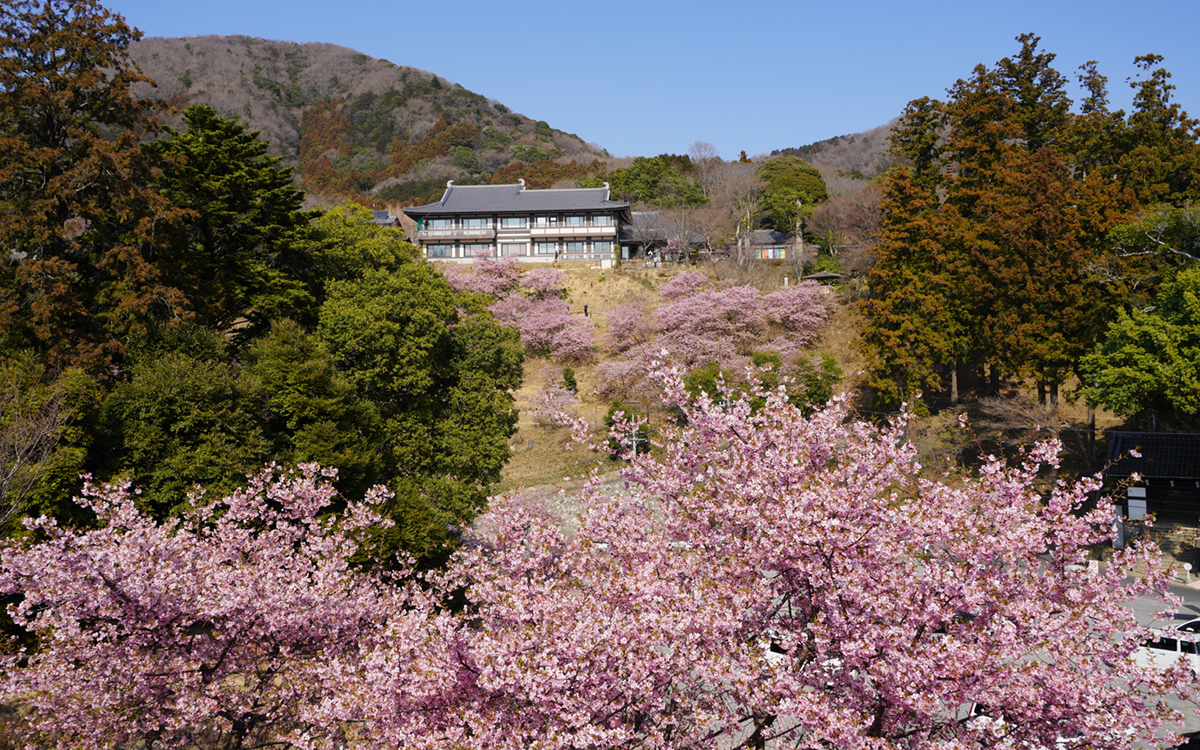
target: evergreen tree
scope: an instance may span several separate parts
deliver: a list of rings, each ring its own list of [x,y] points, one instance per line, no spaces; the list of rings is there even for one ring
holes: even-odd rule
[[[1072,115],[1064,77],[1051,67],[1055,56],[1038,49],[1039,37],[1023,34],[1019,53],[988,68],[979,64],[968,79],[956,81],[945,104],[926,98],[911,102],[893,135],[892,152],[913,164],[913,176],[887,183],[887,204],[899,219],[884,229],[879,268],[873,273],[864,340],[875,362],[875,387],[898,398],[920,386],[933,387],[935,368],[948,366],[947,351],[908,343],[936,336],[925,329],[944,324],[889,296],[925,298],[949,268],[955,277],[943,302],[956,318],[954,363],[969,359],[990,368],[993,389],[1001,376],[1035,377],[1044,398],[1056,399],[1058,388],[1095,343],[1128,285],[1112,281],[1140,274],[1114,260],[1111,247],[1122,240],[1144,249],[1150,238],[1136,230],[1111,230],[1132,215],[1139,196],[1183,194],[1163,176],[1154,188],[1124,189],[1151,174],[1167,174],[1150,163],[1153,156],[1183,175],[1195,146],[1194,124],[1170,104],[1166,72],[1157,70],[1139,85],[1138,113],[1126,123],[1122,112],[1109,112],[1106,81],[1091,62],[1081,68],[1080,80],[1087,92],[1079,115]],[[909,252],[932,258],[931,247],[953,259],[932,264],[904,259]],[[916,188],[926,191],[925,203],[914,213],[909,209]],[[1179,161],[1172,161],[1165,147],[1150,148],[1156,137],[1180,153]],[[1138,58],[1147,71],[1158,58]],[[897,334],[911,327],[922,335]]]
[[[162,272],[176,287],[187,291],[197,323],[225,330],[241,317],[252,324],[238,327],[243,338],[265,328],[269,318],[311,309],[313,300],[305,284],[313,266],[295,235],[307,228],[307,217],[300,209],[304,197],[294,185],[292,170],[279,167],[280,158],[267,156],[268,144],[233,119],[219,116],[213,108],[197,104],[184,112],[185,132],[169,131],[168,137],[148,147],[161,161],[160,192],[177,208],[186,210],[186,219],[172,238],[173,252],[162,264]]]
[[[15,0],[0,11],[0,146],[0,244],[6,249],[0,271],[0,335],[6,348],[33,346],[48,355],[53,368],[79,364],[99,373],[124,353],[127,333],[143,330],[151,319],[176,319],[187,315],[189,304],[183,292],[164,279],[155,261],[161,239],[180,216],[152,188],[152,168],[137,140],[154,125],[147,118],[154,106],[131,95],[131,85],[146,80],[128,60],[127,46],[142,35],[93,0]]]
[[[962,223],[953,208],[940,212],[937,198],[913,177],[909,169],[903,168],[887,175],[879,244],[875,248],[876,260],[868,279],[870,295],[859,307],[863,315],[862,345],[870,363],[870,385],[883,404],[896,406],[922,392],[937,392],[943,387],[942,372],[949,371],[953,377],[962,358],[970,351],[975,324],[972,300],[966,282],[966,261]]]
[[[790,234],[797,230],[797,222],[811,215],[813,205],[826,199],[827,195],[824,179],[815,167],[801,159],[791,156],[781,156],[763,163],[756,171],[756,175],[768,183],[763,195],[764,202],[770,211],[772,223],[776,231]]]
[[[1128,119],[1127,138],[1116,174],[1124,184],[1133,190],[1139,203],[1144,206],[1165,202],[1179,205],[1200,195],[1200,122],[1188,116],[1172,98],[1173,85],[1169,83],[1171,74],[1163,68],[1155,68],[1163,59],[1160,55],[1150,54],[1135,58],[1135,62],[1142,71],[1143,78],[1130,82],[1135,91],[1133,110]]]

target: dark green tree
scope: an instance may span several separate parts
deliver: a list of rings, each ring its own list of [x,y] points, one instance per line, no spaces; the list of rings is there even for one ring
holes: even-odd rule
[[[265,434],[271,444],[272,460],[287,464],[316,463],[338,469],[337,487],[347,496],[362,497],[371,486],[383,481],[380,451],[376,446],[380,433],[379,407],[359,396],[349,378],[335,368],[333,359],[322,342],[291,320],[275,320],[268,335],[251,343],[244,352],[241,379],[255,404],[261,404]]]
[[[1071,115],[1070,111],[1071,101],[1065,90],[1066,79],[1051,66],[1056,55],[1037,49],[1041,38],[1028,32],[1017,37],[1022,49],[1015,57],[1005,58],[998,62],[995,69],[999,90],[1009,104],[1010,112],[1008,116],[1013,122],[1020,134],[1021,145],[1029,152],[1035,152],[1043,148],[1058,146],[1068,131]]]
[[[654,157],[636,157],[629,167],[615,170],[607,176],[614,198],[619,200],[665,208],[695,207],[705,204],[705,198],[699,181],[695,178],[689,157],[665,154]]]
[[[1082,394],[1091,402],[1103,405],[1118,414],[1131,417],[1148,412],[1176,427],[1192,430],[1200,428],[1200,265],[1192,264],[1163,285],[1153,308],[1122,310],[1095,352],[1083,359],[1081,370],[1084,383]]]
[[[1163,59],[1160,55],[1149,54],[1135,58],[1135,63],[1142,71],[1142,77],[1131,82],[1135,95],[1116,176],[1131,189],[1142,207],[1162,202],[1178,205],[1200,197],[1200,122],[1188,116],[1172,98],[1171,73],[1157,66]]]
[[[108,432],[96,446],[96,462],[104,467],[104,475],[128,477],[141,491],[139,499],[145,509],[161,518],[175,514],[187,501],[187,495],[197,483],[212,492],[226,492],[244,482],[246,474],[254,471],[272,457],[259,405],[247,383],[239,378],[236,364],[226,359],[202,357],[174,350],[134,362],[130,379],[116,387],[104,404],[103,417]]]
[[[909,102],[891,134],[889,152],[908,164],[913,181],[923,186],[931,193],[935,192],[942,180],[942,151],[944,147],[945,109],[943,103],[927,96]]]
[[[393,247],[386,230],[368,224],[346,227],[335,216],[322,222],[336,233],[367,235],[363,243],[324,251],[320,259],[360,272],[327,282],[317,333],[338,368],[354,385],[358,396],[373,403],[378,411],[381,474],[397,495],[383,510],[398,523],[381,538],[378,556],[400,547],[430,555],[451,540],[449,528],[474,517],[484,506],[488,486],[497,481],[510,452],[507,442],[517,423],[511,392],[520,384],[523,355],[518,331],[497,325],[480,296],[454,291],[440,274],[418,258],[406,242]]]
[[[147,147],[160,161],[159,191],[177,208],[185,210],[187,217],[172,238],[173,250],[169,260],[160,264],[164,277],[174,286],[187,292],[196,321],[224,331],[240,320],[239,333],[243,338],[265,329],[270,318],[312,311],[313,301],[307,283],[311,283],[312,263],[296,235],[307,228],[308,216],[301,211],[303,197],[294,183],[292,170],[279,167],[281,159],[267,155],[268,144],[254,132],[248,132],[236,119],[221,117],[211,106],[195,105],[184,111],[185,132],[168,131],[168,137]]]
[[[767,183],[763,193],[763,201],[771,216],[771,221],[777,232],[792,233],[797,230],[797,222],[810,215],[813,206],[827,198],[826,186],[820,172],[808,162],[793,156],[781,156],[764,163],[757,168],[756,175]]]

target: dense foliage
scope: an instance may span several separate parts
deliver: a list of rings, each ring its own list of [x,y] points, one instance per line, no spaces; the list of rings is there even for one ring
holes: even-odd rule
[[[1154,305],[1146,309],[1121,310],[1096,351],[1082,360],[1081,367],[1085,384],[1083,395],[1119,414],[1132,416],[1147,412],[1195,432],[1200,414],[1200,267],[1192,265],[1162,285]]]
[[[1153,544],[1123,550],[1096,572],[1082,566],[1086,547],[1112,535],[1111,508],[1083,509],[1097,482],[1061,483],[1044,493],[1038,470],[1055,462],[1056,444],[1037,445],[1012,469],[990,459],[978,479],[922,480],[903,422],[883,431],[852,419],[842,401],[807,418],[780,393],[691,400],[678,377],[667,376],[664,389],[685,414],[687,427],[666,437],[662,458],[631,454],[628,494],[614,497],[591,488],[577,529],[566,535],[546,509],[522,497],[498,501],[444,572],[391,582],[346,564],[365,528],[379,524],[369,505],[348,504],[336,521],[322,514],[335,495],[311,468],[301,477],[269,470],[223,500],[193,499],[197,510],[166,524],[147,518],[120,486],[91,491],[81,500],[105,521],[102,529],[78,532],[42,522],[37,544],[4,549],[0,589],[27,593],[15,616],[44,639],[36,654],[7,658],[0,674],[2,696],[31,702],[26,729],[68,747],[189,746],[194,747],[405,748],[686,748],[712,744],[794,748],[1051,747],[1062,741],[1107,750],[1148,742],[1173,715],[1159,697],[1197,692],[1184,661],[1167,670],[1137,666],[1130,655],[1150,630],[1138,626],[1125,601],[1166,587]]]
[[[498,325],[476,295],[457,293],[398,232],[374,225],[365,209],[304,213],[292,170],[284,169],[256,133],[204,105],[184,110],[180,130],[157,128],[152,104],[134,99],[130,87],[143,79],[128,62],[127,46],[140,35],[93,1],[9,4],[0,18],[7,54],[0,58],[0,215],[0,244],[9,249],[0,265],[0,366],[6,395],[0,403],[0,522],[28,513],[49,513],[71,523],[88,522],[87,514],[65,504],[83,472],[133,483],[141,510],[161,520],[188,511],[187,489],[198,483],[224,494],[265,463],[317,462],[342,468],[336,486],[347,498],[362,498],[372,485],[388,485],[393,493],[380,511],[395,523],[372,539],[372,553],[387,563],[398,546],[422,555],[442,554],[457,524],[478,514],[507,457],[516,417],[511,393],[520,383],[523,353],[517,334]]]
[[[1109,112],[1104,78],[1088,63],[1079,74],[1086,94],[1076,115],[1065,89],[1065,78],[1051,66],[1055,56],[1039,50],[1036,35],[1021,35],[1021,52],[954,84],[945,103],[924,97],[910,103],[893,133],[893,153],[908,164],[886,176],[880,239],[870,277],[870,299],[864,303],[864,347],[870,360],[871,384],[881,402],[897,404],[921,390],[939,392],[948,384],[954,399],[960,370],[974,378],[983,390],[994,390],[1002,377],[1034,378],[1044,400],[1057,401],[1059,386],[1078,371],[1121,306],[1140,301],[1160,280],[1162,270],[1191,260],[1184,249],[1189,233],[1170,218],[1180,205],[1200,193],[1195,166],[1200,158],[1197,125],[1170,100],[1170,77],[1153,54],[1134,60],[1144,75],[1131,83],[1135,91],[1133,113]]]

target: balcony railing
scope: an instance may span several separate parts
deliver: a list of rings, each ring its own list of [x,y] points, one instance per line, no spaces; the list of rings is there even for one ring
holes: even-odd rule
[[[452,238],[493,238],[495,235],[495,229],[491,228],[451,228],[447,229],[423,229],[418,234],[418,239],[430,239],[437,238],[441,239]]]
[[[562,237],[585,236],[616,236],[616,225],[586,225],[584,226],[533,226],[530,231],[532,237]]]

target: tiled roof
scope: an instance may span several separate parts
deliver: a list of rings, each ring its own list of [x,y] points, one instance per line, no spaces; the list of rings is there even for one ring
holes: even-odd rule
[[[1127,477],[1134,473],[1153,479],[1178,479],[1193,480],[1200,479],[1200,435],[1189,434],[1131,432],[1111,432],[1108,453],[1109,468],[1104,471],[1107,477]],[[1141,457],[1130,456],[1130,451],[1137,451]]]
[[[529,189],[520,184],[469,186],[455,186],[451,184],[447,188],[442,200],[436,203],[403,209],[406,214],[415,217],[443,214],[500,213],[514,213],[527,214],[539,212],[572,211],[615,211],[629,209],[629,203],[607,200],[608,188],[549,189],[545,190]]]
[[[759,229],[754,231],[751,241],[753,245],[781,245],[790,244],[791,238],[786,234],[772,229],[764,230]]]

